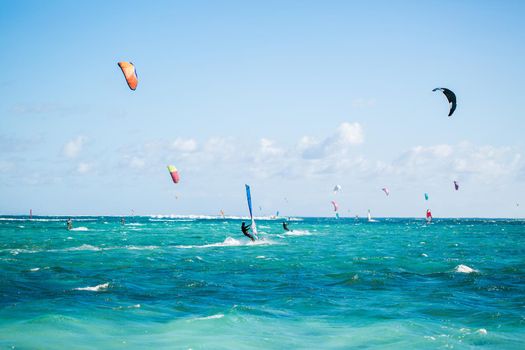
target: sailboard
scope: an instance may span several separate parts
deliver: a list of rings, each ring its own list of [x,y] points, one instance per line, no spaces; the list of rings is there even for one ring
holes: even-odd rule
[[[247,200],[251,221],[251,227],[253,235],[257,238],[257,232],[255,220],[253,214],[251,197],[251,193],[250,186],[246,184],[245,183]]]

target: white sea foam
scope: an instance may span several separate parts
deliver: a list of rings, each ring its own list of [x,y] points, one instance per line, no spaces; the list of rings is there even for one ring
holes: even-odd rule
[[[462,273],[471,273],[480,272],[466,265],[461,264],[457,266],[456,265],[455,272]]]
[[[285,232],[285,235],[294,236],[305,236],[312,235],[312,233],[306,230],[293,230]]]
[[[144,226],[144,224],[138,223],[130,223],[126,225],[130,226]]]
[[[181,249],[202,248],[220,247],[239,246],[265,245],[275,244],[273,241],[265,239],[258,239],[260,240],[245,242],[247,241],[241,241],[231,237],[227,237],[223,242],[203,245],[179,245],[174,247]]]
[[[257,256],[256,259],[264,259],[267,257],[263,256]]]
[[[95,251],[99,251],[103,249],[101,248],[87,244],[83,244],[83,245],[77,247],[67,248],[63,250],[66,251],[81,251],[86,250]]]
[[[109,286],[109,282],[107,283],[102,284],[92,287],[86,287],[74,288],[74,290],[85,291],[92,291],[97,292],[106,290]]]
[[[204,320],[215,319],[219,319],[224,317],[224,314],[217,314],[213,315],[205,317],[196,318],[195,320]]]
[[[480,329],[478,329],[477,332],[478,333],[482,335],[486,335],[488,333],[486,329],[482,328]]]
[[[36,267],[38,268],[31,268],[30,270],[31,272],[35,272],[40,270],[40,268]]]
[[[428,257],[428,255],[424,253],[422,253],[421,256],[424,257]]]
[[[251,218],[247,216],[225,216],[223,217],[219,215],[149,215],[150,218],[155,219],[189,219],[193,220],[198,219],[204,220],[203,219],[215,220],[219,219],[242,220],[250,220]],[[291,217],[289,218],[279,217],[273,216],[255,216],[254,218],[257,220],[281,220],[286,219],[290,221],[301,221],[304,219],[300,218]],[[149,219],[153,222],[154,220]]]
[[[131,245],[131,246],[124,247],[129,250],[152,250],[160,248],[159,246],[149,245],[151,246],[137,246]]]
[[[79,227],[75,228],[72,228],[71,231],[88,231],[90,230],[86,227]]]
[[[0,217],[0,221],[24,221],[45,222],[63,222],[65,221],[67,217],[61,218],[10,218]],[[80,218],[75,218],[74,221],[96,221],[96,219]]]

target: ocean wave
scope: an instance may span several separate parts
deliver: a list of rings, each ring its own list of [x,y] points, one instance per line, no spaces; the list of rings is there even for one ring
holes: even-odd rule
[[[88,231],[90,230],[86,227],[79,227],[75,228],[72,228],[71,231]]]
[[[98,247],[87,244],[82,244],[81,246],[69,248],[66,248],[60,251],[81,251],[85,250],[94,251],[99,251],[104,249],[99,247]]]
[[[479,272],[479,271],[472,268],[466,265],[461,264],[457,266],[456,266],[454,270],[455,272],[462,273],[475,273]]]
[[[206,320],[215,319],[219,319],[224,317],[224,314],[217,314],[213,315],[204,317],[195,318],[194,320]]]
[[[64,222],[66,221],[68,217],[60,218],[12,218],[0,217],[0,221],[24,221],[45,222]],[[90,219],[76,218],[72,221],[95,221],[98,219]]]
[[[306,230],[292,230],[284,233],[285,235],[292,236],[308,236],[314,234]]]
[[[231,237],[227,237],[223,242],[203,245],[178,245],[174,247],[181,249],[202,248],[220,247],[239,246],[249,246],[266,245],[270,245],[275,244],[275,242],[263,238],[255,241],[241,241]]]
[[[151,222],[151,219],[175,219],[184,220],[182,219],[191,220],[218,220],[222,219],[237,220],[251,220],[250,216],[231,216],[209,215],[149,215]],[[255,216],[254,219],[257,220],[279,220],[298,221],[302,221],[302,218],[292,217],[287,218],[285,217],[278,217],[271,215],[273,216]]]
[[[138,246],[130,245],[132,246],[119,247],[115,247],[112,249],[119,249],[138,250],[151,250],[158,249],[161,247],[159,246],[152,245],[146,246]]]
[[[92,291],[97,292],[106,290],[109,286],[109,282],[106,283],[91,287],[92,286],[84,287],[74,288],[74,290],[85,291]]]

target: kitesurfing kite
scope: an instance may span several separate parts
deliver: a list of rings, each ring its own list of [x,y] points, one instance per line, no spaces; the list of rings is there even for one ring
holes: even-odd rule
[[[172,165],[168,165],[168,169],[170,173],[172,179],[175,184],[177,184],[178,183],[180,179],[178,171],[176,167]]]
[[[428,197],[428,193],[426,193],[424,194],[425,200],[428,200],[429,196]]]
[[[454,182],[454,186],[456,191],[459,190],[459,183],[458,185],[457,181],[452,181]]]
[[[137,88],[138,82],[138,78],[135,67],[134,66],[131,62],[118,62],[118,65],[121,69],[125,77],[126,81],[128,85],[131,90],[135,90]]]
[[[457,106],[456,100],[456,96],[454,92],[446,88],[436,88],[432,90],[433,92],[438,91],[442,91],[443,93],[446,97],[449,103],[449,112],[448,116],[450,117],[454,112]]]
[[[334,194],[335,194],[341,190],[343,188],[339,185],[335,185],[334,189],[333,190]]]
[[[331,202],[333,206],[334,212],[337,212],[339,207],[337,203],[335,201],[331,201]]]
[[[382,191],[387,195],[385,196],[389,196],[389,189],[387,188],[382,188]]]

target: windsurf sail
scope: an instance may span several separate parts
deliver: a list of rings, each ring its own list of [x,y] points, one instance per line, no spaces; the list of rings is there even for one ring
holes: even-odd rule
[[[372,221],[372,219],[371,215],[370,210],[368,210],[368,214],[367,215],[368,221]]]
[[[32,219],[32,209],[30,209],[30,213],[29,218]]]
[[[252,232],[255,237],[257,237],[257,232],[256,225],[253,214],[252,206],[251,193],[250,186],[246,184],[245,184],[247,200],[249,210],[251,221],[251,226]]]
[[[427,209],[426,216],[427,223],[428,221],[429,223],[432,219],[432,214],[430,209]]]

